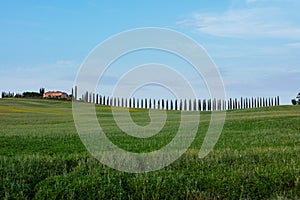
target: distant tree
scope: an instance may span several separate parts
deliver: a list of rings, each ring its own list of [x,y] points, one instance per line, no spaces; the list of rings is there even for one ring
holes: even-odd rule
[[[292,99],[291,101],[293,105],[300,105],[300,93],[298,93],[298,96],[297,94],[296,99]]]
[[[42,94],[41,93],[33,92],[23,92],[22,97],[27,98],[41,98],[42,96]]]
[[[2,92],[1,97],[4,98],[13,98],[14,97],[14,93],[8,92],[9,93],[5,92]]]
[[[291,101],[293,105],[297,105],[298,102],[294,99],[291,100]]]
[[[45,92],[45,88],[40,88],[39,92],[41,95],[42,97]]]
[[[21,98],[23,96],[21,94],[17,93],[17,95],[16,93],[14,97],[17,98]]]

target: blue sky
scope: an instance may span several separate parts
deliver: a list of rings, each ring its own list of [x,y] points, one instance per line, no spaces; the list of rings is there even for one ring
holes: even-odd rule
[[[280,95],[282,104],[290,104],[290,99],[294,98],[300,90],[300,1],[296,0],[230,0],[216,1],[193,0],[183,2],[166,0],[136,1],[131,0],[125,1],[38,1],[29,0],[25,1],[3,0],[0,4],[0,91],[38,91],[40,87],[44,87],[48,90],[63,90],[69,93],[80,65],[94,47],[107,38],[120,32],[130,29],[144,27],[156,27],[169,28],[183,33],[191,37],[205,48],[218,67],[223,77],[226,91],[228,97],[276,96]],[[113,84],[107,75],[106,85]]]

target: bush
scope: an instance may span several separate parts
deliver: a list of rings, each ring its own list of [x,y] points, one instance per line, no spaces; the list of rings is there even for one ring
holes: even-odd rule
[[[294,99],[291,100],[291,101],[293,105],[296,105],[297,103],[298,102]]]
[[[43,95],[39,93],[35,92],[23,92],[22,96],[25,98],[42,98]]]
[[[300,105],[300,99],[296,100],[297,99],[292,99],[291,101],[293,105]]]

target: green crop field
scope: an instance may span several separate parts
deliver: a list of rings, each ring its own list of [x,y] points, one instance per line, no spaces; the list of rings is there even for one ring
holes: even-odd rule
[[[210,112],[201,112],[201,119],[197,137],[187,152],[179,159],[164,169],[148,173],[136,174],[121,172],[102,165],[87,152],[78,135],[73,120],[71,102],[64,101],[23,99],[0,99],[0,199],[154,199],[300,199],[300,106],[286,106],[239,110],[227,112],[226,120],[222,134],[213,151],[202,160],[197,157],[210,120]],[[122,133],[113,120],[110,108],[97,105],[96,109],[101,125],[113,142],[124,149],[136,152],[148,152],[154,149],[158,149],[167,144],[175,134],[180,122],[180,111],[167,111],[167,122],[161,133],[151,138],[143,139],[132,138]],[[144,109],[131,109],[131,116],[137,124],[142,125],[149,123],[148,111]]]

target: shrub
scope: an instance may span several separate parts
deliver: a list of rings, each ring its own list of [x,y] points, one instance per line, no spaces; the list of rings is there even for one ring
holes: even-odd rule
[[[291,100],[292,104],[295,105],[300,105],[300,97],[298,100],[294,99]]]
[[[296,105],[297,103],[298,102],[294,99],[291,100],[291,101],[293,105]]]

